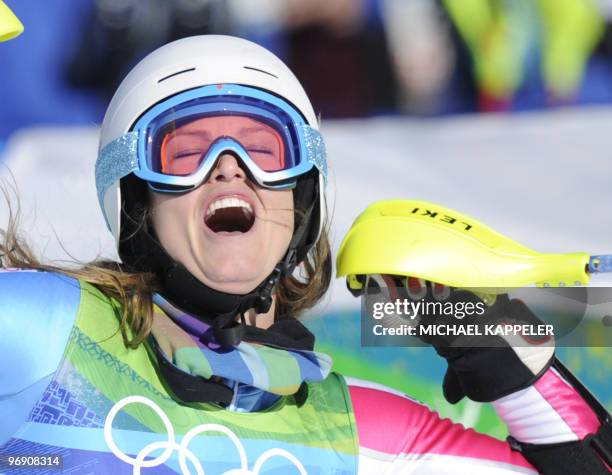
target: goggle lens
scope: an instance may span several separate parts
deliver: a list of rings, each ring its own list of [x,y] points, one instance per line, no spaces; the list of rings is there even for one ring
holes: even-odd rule
[[[154,141],[160,145],[154,146],[153,157],[157,156],[157,160],[153,159],[152,168],[156,172],[174,176],[189,176],[198,170],[212,145],[221,138],[229,137],[238,142],[247,152],[252,161],[263,171],[272,172],[284,170],[286,166],[285,145],[282,135],[276,128],[262,121],[250,117],[234,115],[220,115],[209,117],[199,117],[186,122],[182,120],[178,128],[172,125],[164,128],[163,133]]]

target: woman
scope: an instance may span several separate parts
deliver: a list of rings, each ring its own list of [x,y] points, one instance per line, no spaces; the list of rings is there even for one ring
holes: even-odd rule
[[[78,271],[47,268],[35,262],[9,235],[4,247],[4,265],[44,269],[40,272],[7,270],[0,275],[0,355],[6,363],[0,372],[0,453],[5,471],[11,455],[47,455],[48,465],[61,463],[68,473],[367,473],[538,473],[523,455],[504,443],[442,419],[421,404],[390,389],[330,373],[331,359],[313,351],[314,338],[295,318],[318,301],[329,286],[331,269],[325,214],[326,155],[315,114],[300,84],[281,61],[256,44],[232,37],[204,36],[188,38],[166,45],[140,61],[119,87],[104,118],[96,175],[98,195],[106,221],[117,242],[122,263],[91,264]],[[534,371],[547,382],[532,395],[515,391],[533,384],[533,377],[495,404],[521,442],[576,444],[599,428],[597,418],[576,392],[548,369],[549,356]],[[517,405],[535,409],[538,413],[516,410]]]

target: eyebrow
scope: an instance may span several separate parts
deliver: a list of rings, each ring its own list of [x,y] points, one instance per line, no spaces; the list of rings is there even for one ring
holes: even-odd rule
[[[211,140],[211,135],[208,131],[204,130],[198,130],[196,131],[189,131],[174,133],[174,136],[198,136]],[[266,127],[260,126],[256,126],[254,127],[244,127],[238,130],[238,135],[251,133],[264,132],[269,132]]]
[[[191,131],[179,132],[175,131],[173,135],[174,137],[183,135],[190,136],[200,136],[204,138],[208,139],[212,138],[209,132],[205,130],[200,130],[196,131]]]
[[[268,132],[268,129],[263,127],[264,126],[259,126],[257,127],[245,127],[240,129],[239,132],[240,134],[245,133],[262,132],[260,131],[267,132]]]

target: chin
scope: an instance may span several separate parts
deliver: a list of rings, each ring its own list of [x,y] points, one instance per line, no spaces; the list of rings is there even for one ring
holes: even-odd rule
[[[204,275],[203,282],[207,285],[219,291],[235,294],[243,294],[248,293],[255,289],[272,271],[274,265],[270,266],[255,259],[239,258],[219,259],[215,264],[210,266],[215,270],[212,272],[203,272]],[[261,270],[271,268],[266,272]]]
[[[207,285],[215,290],[231,294],[245,294],[249,293],[254,290],[265,277],[262,277],[260,280],[256,279],[252,281],[222,280],[216,280],[216,281],[207,283]]]

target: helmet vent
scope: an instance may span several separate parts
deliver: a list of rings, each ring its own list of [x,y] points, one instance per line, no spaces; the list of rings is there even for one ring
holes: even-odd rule
[[[160,83],[168,79],[178,75],[193,71],[197,68],[193,67],[187,69],[175,72],[158,80],[158,83]]]
[[[278,78],[279,77],[274,74],[267,71],[263,70],[253,67],[247,66],[243,66],[244,69],[251,70],[263,73],[278,79]]]

